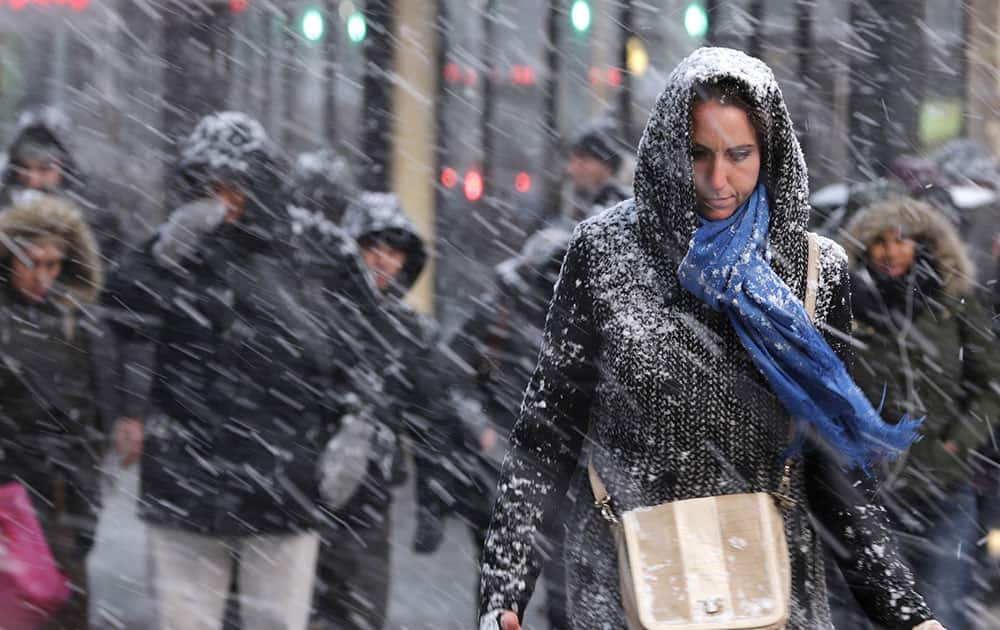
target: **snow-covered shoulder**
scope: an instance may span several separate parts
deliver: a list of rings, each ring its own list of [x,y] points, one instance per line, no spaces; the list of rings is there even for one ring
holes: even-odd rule
[[[818,235],[816,236],[819,254],[820,277],[822,281],[835,283],[841,278],[848,268],[848,257],[846,251],[842,246],[826,236]]]
[[[826,321],[831,311],[836,305],[835,300],[839,303],[843,298],[837,298],[838,295],[843,296],[842,285],[848,279],[848,258],[845,249],[839,244],[826,236],[816,235],[819,254],[819,287],[817,299],[817,315],[821,321]]]
[[[630,198],[616,204],[579,223],[574,230],[572,240],[575,242],[581,240],[594,243],[634,230],[638,220],[638,212],[634,199]]]

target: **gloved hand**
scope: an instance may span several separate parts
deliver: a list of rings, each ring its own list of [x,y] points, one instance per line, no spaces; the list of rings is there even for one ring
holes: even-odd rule
[[[417,526],[413,543],[413,551],[420,554],[429,554],[434,552],[439,548],[444,536],[445,526],[443,518],[432,510],[425,507],[419,507],[417,517]]]
[[[344,505],[359,487],[367,474],[368,464],[372,446],[373,424],[349,414],[343,417],[340,429],[328,443],[320,457],[318,471],[320,496],[331,509],[338,509]]]
[[[192,201],[174,210],[159,230],[157,238],[152,248],[154,259],[164,268],[181,269],[184,263],[198,254],[204,237],[218,228],[223,222],[226,212],[226,207],[218,198],[205,198]]]

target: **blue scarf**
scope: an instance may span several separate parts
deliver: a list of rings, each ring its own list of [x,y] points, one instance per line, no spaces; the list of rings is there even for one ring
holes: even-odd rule
[[[712,308],[727,315],[744,346],[784,406],[797,422],[811,425],[843,459],[846,465],[871,473],[873,464],[884,458],[893,459],[920,437],[916,431],[922,421],[905,417],[896,425],[885,423],[851,378],[844,365],[809,318],[802,302],[771,268],[767,251],[769,240],[769,207],[766,188],[761,183],[748,200],[728,219],[716,221],[702,219],[678,272],[680,285]],[[800,450],[802,444],[796,444],[787,454]]]

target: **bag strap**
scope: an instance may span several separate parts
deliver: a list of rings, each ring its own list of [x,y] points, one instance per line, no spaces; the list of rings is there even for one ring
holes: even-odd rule
[[[816,234],[812,232],[807,232],[808,254],[806,286],[804,300],[805,309],[810,320],[815,323],[819,280],[819,246]],[[592,452],[588,459],[588,474],[595,505],[601,512],[602,516],[611,524],[617,524],[619,521],[612,508],[612,499],[605,486],[601,480],[593,464]],[[783,507],[789,508],[795,505],[795,501],[791,496],[791,463],[790,458],[783,462],[782,476],[778,489],[774,494]],[[789,444],[794,438],[795,428],[793,423],[789,430]]]
[[[807,232],[808,252],[807,275],[804,302],[805,309],[810,320],[815,322],[818,291],[819,275],[819,246],[816,234],[812,232]]]
[[[812,232],[807,232],[808,260],[805,293],[803,301],[806,313],[810,321],[815,324],[819,281],[819,247],[817,235]],[[787,457],[782,464],[782,475],[776,492],[772,493],[784,510],[792,509],[797,504],[791,493],[791,457]],[[795,438],[795,424],[791,423],[789,429],[789,444],[793,443]]]

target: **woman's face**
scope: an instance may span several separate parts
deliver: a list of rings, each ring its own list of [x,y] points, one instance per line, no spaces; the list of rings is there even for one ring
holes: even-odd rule
[[[754,129],[746,112],[741,108],[712,101],[696,104],[693,113],[693,130],[692,153],[696,194],[701,216],[712,221],[728,219],[744,203],[757,186],[760,170],[760,150]]]
[[[875,269],[891,278],[898,278],[907,274],[914,265],[917,247],[916,240],[904,237],[897,228],[890,228],[878,235],[868,249],[868,256]]]

